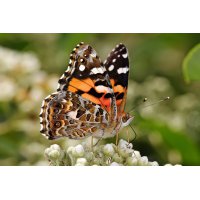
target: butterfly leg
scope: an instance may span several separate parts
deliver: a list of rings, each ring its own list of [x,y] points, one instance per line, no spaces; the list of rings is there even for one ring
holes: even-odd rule
[[[97,142],[96,141],[96,145],[95,143],[93,147],[94,147],[103,139],[103,135],[101,138],[99,138]]]
[[[97,144],[93,144],[95,145],[92,147],[94,147],[102,140],[104,135],[104,131],[102,131],[101,136],[96,143]]]
[[[116,143],[115,141],[116,146],[118,146],[119,138],[119,131],[117,131],[116,136]]]

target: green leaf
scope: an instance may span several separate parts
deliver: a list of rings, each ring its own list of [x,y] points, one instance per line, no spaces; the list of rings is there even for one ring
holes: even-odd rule
[[[200,150],[198,144],[188,135],[186,133],[182,133],[171,129],[161,122],[156,121],[152,120],[145,120],[140,122],[140,127],[141,127],[149,132],[153,132],[157,130],[156,134],[160,134],[163,140],[163,142],[168,150],[175,150],[179,151],[182,157],[182,163],[180,164],[187,165],[199,165],[200,161],[200,155],[199,157]],[[164,146],[162,150],[161,148],[161,152],[163,150],[164,152]]]
[[[183,64],[183,72],[185,80],[188,82],[196,80],[200,80],[200,43],[193,48],[191,49],[184,59]]]

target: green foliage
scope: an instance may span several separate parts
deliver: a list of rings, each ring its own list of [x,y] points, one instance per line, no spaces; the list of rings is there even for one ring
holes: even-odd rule
[[[164,124],[164,123],[152,120],[147,120],[141,119],[141,123],[140,125],[141,129],[148,131],[146,132],[151,132],[157,130],[155,133],[161,136],[162,140],[161,145],[160,143],[161,148],[160,157],[161,157],[163,161],[164,159],[167,155],[167,153],[169,150],[175,153],[180,152],[177,154],[181,156],[182,164],[185,165],[198,165],[200,162],[200,149],[197,142],[195,141],[185,133],[184,132],[176,131],[170,128]]]
[[[188,82],[198,80],[200,80],[200,43],[193,48],[189,52],[186,56],[183,62],[183,71],[185,79]]]

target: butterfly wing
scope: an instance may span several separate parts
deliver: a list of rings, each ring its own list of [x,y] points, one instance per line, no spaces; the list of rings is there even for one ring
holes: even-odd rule
[[[111,84],[113,89],[116,100],[116,102],[119,114],[120,112],[121,114],[124,110],[125,105],[126,101],[127,92],[128,84],[129,66],[128,53],[127,48],[122,44],[118,44],[115,49],[113,49],[108,57],[104,63],[104,65],[109,75]]]
[[[109,124],[109,122],[117,118],[116,101],[108,73],[94,50],[91,46],[81,43],[74,48],[71,54],[68,68],[59,80],[59,84],[56,92],[50,95],[43,100],[40,116],[41,133],[49,139],[54,139],[65,136],[74,139],[81,139],[91,135],[103,135],[105,126]]]
[[[68,92],[56,92],[50,95],[43,100],[43,103],[41,108],[40,119],[41,130],[40,131],[43,135],[49,139],[54,139],[59,138],[65,136],[74,139],[81,139],[89,136],[96,133],[101,130],[101,123],[108,124],[108,113],[103,109],[102,109],[100,105],[95,104],[88,100],[82,98],[81,96],[71,92],[67,91]]]
[[[69,63],[68,68],[59,80],[59,83],[57,91],[70,91],[77,94],[90,101],[101,106],[112,116],[116,116],[116,111],[112,110],[113,107],[116,107],[116,102],[114,94],[107,71],[96,52],[91,46],[83,43],[79,43],[73,50],[71,54]]]

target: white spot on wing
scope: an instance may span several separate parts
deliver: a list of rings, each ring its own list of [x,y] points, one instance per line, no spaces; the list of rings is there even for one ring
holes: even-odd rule
[[[54,93],[51,94],[54,95],[58,94],[58,92],[54,92]]]
[[[91,70],[92,74],[95,74],[99,73],[99,70],[96,68],[94,68]]]
[[[66,76],[64,74],[63,74],[60,79],[62,79]]]
[[[96,86],[95,88],[97,92],[102,93],[107,92],[105,93],[110,93],[110,88],[102,85],[98,85],[100,86]]]
[[[112,71],[114,69],[114,65],[110,65],[108,69],[110,71]]]
[[[92,73],[90,74],[99,74],[97,73],[103,74],[105,70],[105,69],[101,67],[97,68],[96,67],[91,70]]]
[[[44,130],[43,129],[43,125],[41,123],[40,125],[40,131]]]
[[[116,59],[113,59],[112,61],[113,63],[116,62]]]
[[[121,53],[124,49],[124,47],[119,50]]]
[[[125,68],[120,68],[117,70],[118,74],[120,74],[124,73],[124,74],[128,72],[129,70],[129,68],[127,67],[123,67]]]
[[[50,99],[50,95],[49,95],[45,98],[46,101],[49,97]],[[45,102],[43,100],[43,103],[42,104]],[[43,106],[44,105],[42,105],[42,106]]]
[[[68,112],[68,116],[72,118],[73,119],[78,119],[76,118],[77,114],[77,109],[76,111],[72,111]]]
[[[124,57],[122,58],[127,58],[128,56],[128,54],[126,53],[121,55]]]
[[[43,108],[41,108],[41,110],[39,114],[40,116],[43,112]]]
[[[68,66],[66,71],[64,72],[69,72],[70,71],[70,67]]]
[[[85,70],[85,66],[84,65],[80,65],[79,68],[80,71],[84,71]]]

